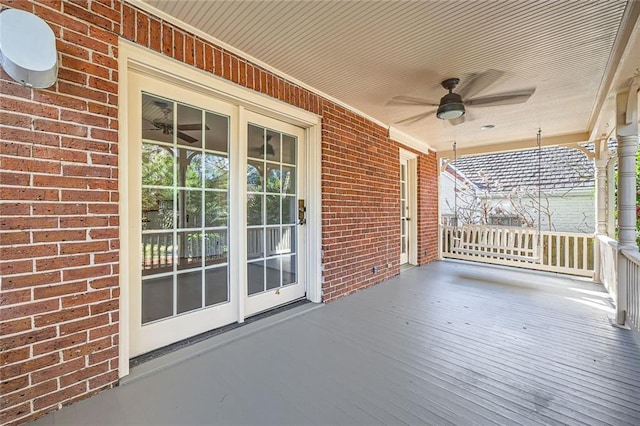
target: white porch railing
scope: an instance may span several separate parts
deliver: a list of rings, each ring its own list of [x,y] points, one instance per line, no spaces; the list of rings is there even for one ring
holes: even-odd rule
[[[171,271],[173,267],[174,257],[174,250],[179,251],[175,258],[178,263],[178,268],[185,267],[192,267],[193,262],[200,264],[203,254],[207,265],[226,260],[228,250],[225,231],[207,232],[203,247],[201,234],[194,233],[195,238],[184,238],[182,251],[174,246],[172,233],[164,233],[142,234],[142,264],[143,274],[153,274]],[[284,253],[292,253],[294,249],[294,227],[270,227],[265,230],[261,228],[247,228],[247,257],[251,259],[265,257],[265,246],[264,234],[266,230],[266,257]]]
[[[178,261],[178,268],[190,267],[195,262],[201,262],[204,255],[206,264],[216,263],[222,261],[226,261],[227,251],[226,232],[222,231],[218,231],[214,233],[207,234],[203,245],[201,235],[196,233],[194,238],[185,237],[182,242],[183,246],[178,255],[174,258],[174,250],[178,250],[174,243],[172,234],[166,233],[143,234],[141,247],[142,253],[142,267],[144,275],[154,273],[166,272],[172,270],[174,259]]]
[[[619,259],[622,264],[620,266],[619,286],[625,286],[626,300],[626,323],[637,331],[640,331],[640,254],[634,250],[629,250],[621,249]]]
[[[597,235],[596,239],[597,249],[597,256],[599,261],[597,263],[596,280],[603,284],[613,299],[616,300],[618,291],[617,284],[617,266],[618,248],[617,241],[607,236]]]
[[[441,227],[442,246],[442,257],[449,258],[476,261],[487,263],[518,267],[592,277],[594,269],[594,235],[590,234],[554,232],[541,232],[540,237],[542,241],[540,253],[538,249],[537,231],[535,229],[485,225],[464,225],[459,227],[445,226]]]

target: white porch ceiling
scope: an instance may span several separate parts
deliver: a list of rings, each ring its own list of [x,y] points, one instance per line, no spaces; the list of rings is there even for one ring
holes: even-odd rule
[[[437,151],[449,151],[453,140],[464,150],[473,150],[483,146],[521,140],[534,140],[537,129],[541,127],[543,137],[587,134],[608,123],[598,117],[610,89],[624,42],[615,39],[623,25],[635,25],[636,14],[630,24],[625,17],[626,0],[590,1],[259,1],[188,0],[174,1],[144,0],[150,5],[169,15],[370,116],[427,143]],[[424,98],[436,102],[447,92],[439,85],[444,78],[459,77],[462,85],[471,74],[488,70],[503,71],[504,76],[476,95],[489,95],[536,87],[536,91],[526,104],[469,109],[466,123],[455,126],[431,116],[409,125],[392,124],[402,119],[435,108],[420,106],[387,106],[388,99],[400,95]],[[480,126],[494,124],[494,130],[482,131]]]

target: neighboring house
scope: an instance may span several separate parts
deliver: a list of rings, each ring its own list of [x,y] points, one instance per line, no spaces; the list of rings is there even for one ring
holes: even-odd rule
[[[448,164],[445,171],[440,174],[440,194],[441,198],[440,205],[440,222],[444,225],[455,225],[455,211],[457,207],[457,201],[452,195],[457,191],[460,202],[463,198],[467,200],[472,199],[478,199],[480,191],[476,184],[466,177],[460,170],[456,169],[454,165]],[[472,222],[479,221],[479,215],[476,220],[476,214],[467,210],[463,211],[459,207],[458,210],[461,216],[465,213],[470,213],[473,219],[467,222]],[[458,217],[458,222],[465,223],[465,217]]]
[[[457,158],[454,163],[448,165],[441,175],[441,223],[452,223],[456,203],[459,223],[481,223],[512,226],[537,226],[539,204],[540,208],[541,229],[562,232],[594,232],[594,165],[581,150],[563,147],[553,147],[540,150],[540,181],[538,169],[538,149]],[[540,189],[540,202],[538,205],[538,189]],[[454,197],[456,185],[458,197]]]

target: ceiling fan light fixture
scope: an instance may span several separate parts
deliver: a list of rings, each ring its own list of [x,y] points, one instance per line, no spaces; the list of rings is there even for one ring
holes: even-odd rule
[[[449,93],[441,98],[439,106],[436,115],[439,119],[448,120],[458,118],[465,114],[465,108],[461,96],[455,93]]]
[[[441,98],[436,115],[439,119],[446,120],[451,120],[461,117],[466,113],[461,95],[452,92],[459,82],[459,78],[450,78],[443,81],[441,84],[449,92]]]
[[[449,120],[453,119],[458,118],[464,115],[465,111],[463,104],[449,104],[447,105],[443,105],[438,108],[437,115],[438,118],[444,120]]]
[[[269,157],[273,157],[275,156],[275,152],[274,148],[271,144],[267,142],[266,147],[266,156]],[[265,147],[263,144],[260,148],[261,152],[264,152],[265,148]]]

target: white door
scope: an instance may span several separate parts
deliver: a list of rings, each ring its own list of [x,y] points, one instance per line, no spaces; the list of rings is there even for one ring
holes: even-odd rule
[[[410,196],[408,174],[408,159],[400,159],[400,231],[401,236],[400,241],[400,265],[408,263],[409,259],[410,230],[409,223],[411,219],[410,214]]]
[[[305,296],[306,239],[305,210],[306,191],[305,170],[305,134],[303,129],[286,123],[253,113],[246,112],[246,143],[244,151],[246,160],[245,190],[246,196],[245,232],[246,236],[245,278],[246,287],[242,289],[245,299],[244,314],[248,316]]]
[[[240,107],[133,72],[129,76],[131,90],[128,105],[131,121],[129,128],[128,200],[122,207],[129,210],[129,240],[132,247],[129,265],[130,357],[136,356],[201,333],[235,322],[242,322],[245,317],[305,296],[306,227],[298,216],[298,205],[305,201],[306,183],[304,178],[305,131],[299,127],[246,111]]]
[[[129,78],[136,94],[129,97],[129,107],[132,117],[129,135],[131,148],[129,152],[130,186],[127,206],[131,216],[130,240],[133,245],[131,264],[130,308],[131,356],[135,356],[197,334],[238,320],[238,290],[231,284],[230,249],[236,242],[229,241],[230,215],[230,148],[237,133],[234,129],[234,115],[237,109],[228,104],[132,73]]]

